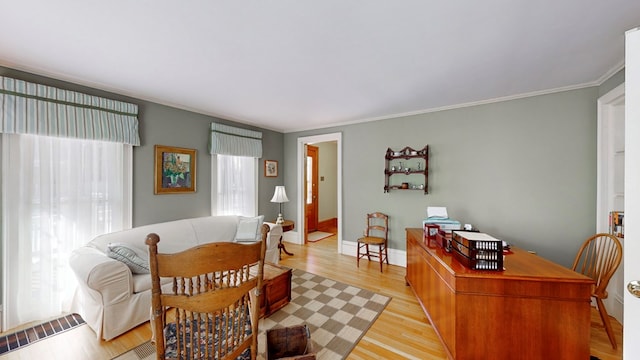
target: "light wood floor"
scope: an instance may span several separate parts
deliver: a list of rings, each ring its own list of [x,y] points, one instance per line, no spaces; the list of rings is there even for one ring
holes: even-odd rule
[[[387,307],[349,356],[348,359],[447,359],[444,349],[433,329],[429,324],[413,293],[404,281],[405,269],[397,266],[385,266],[384,273],[380,273],[378,262],[361,261],[358,269],[354,257],[336,254],[336,236],[305,246],[286,244],[287,250],[294,253],[294,257],[283,254],[282,265],[300,269],[384,294],[393,298]],[[39,342],[20,350],[3,355],[0,359],[110,359],[148,340],[151,334],[149,324],[144,324],[109,342],[97,340],[94,333],[86,325]],[[619,345],[617,351],[612,349],[596,310],[592,309],[591,354],[603,360],[622,359],[622,326],[612,318],[613,325]]]

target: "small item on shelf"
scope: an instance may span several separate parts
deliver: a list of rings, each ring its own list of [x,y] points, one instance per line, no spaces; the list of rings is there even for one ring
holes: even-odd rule
[[[409,183],[407,182],[403,182],[401,186],[402,189],[408,189],[409,187]]]

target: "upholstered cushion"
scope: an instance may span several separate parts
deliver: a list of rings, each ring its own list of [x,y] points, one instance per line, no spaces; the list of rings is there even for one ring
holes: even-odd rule
[[[138,255],[135,250],[134,250],[125,244],[117,243],[110,243],[107,247],[107,256],[122,262],[128,266],[134,274],[146,274],[150,273],[148,260]]]
[[[206,351],[210,354],[219,351],[220,343],[226,344],[235,342],[236,340],[239,323],[244,323],[244,331],[246,335],[251,335],[251,323],[248,308],[245,313],[241,314],[245,321],[241,319],[235,318],[228,321],[225,316],[213,318],[209,316],[205,321],[193,320],[195,321],[186,320],[186,325],[181,323],[180,327],[185,326],[187,334],[188,340],[182,339],[182,332],[178,332],[176,326],[175,322],[167,324],[164,329],[165,347],[165,359],[173,359],[177,358],[177,346],[179,341],[185,347],[183,355],[185,359],[199,359]],[[251,360],[250,348],[248,348],[235,360]],[[194,349],[191,346],[191,340],[192,336],[199,336],[198,344],[200,348]],[[215,321],[215,330],[212,328]]]
[[[264,219],[264,215],[254,217],[239,217],[239,219],[235,237],[235,242],[253,242],[261,240],[261,236],[260,227],[262,224]]]

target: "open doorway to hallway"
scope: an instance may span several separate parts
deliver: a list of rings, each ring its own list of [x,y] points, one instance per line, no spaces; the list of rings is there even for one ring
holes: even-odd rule
[[[335,240],[334,250],[341,254],[341,190],[342,186],[341,171],[341,133],[298,138],[298,177],[299,207],[298,222],[304,225],[299,227],[301,235],[302,244],[314,243],[326,240]]]
[[[311,144],[306,144],[305,179],[304,183],[305,203],[305,216],[306,230],[305,243],[321,241],[337,233],[337,141],[324,142]]]

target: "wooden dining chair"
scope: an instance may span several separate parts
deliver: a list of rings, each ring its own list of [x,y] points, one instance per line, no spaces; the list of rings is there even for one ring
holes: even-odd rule
[[[595,281],[592,291],[592,296],[595,300],[599,313],[613,349],[617,348],[615,337],[611,325],[609,317],[603,302],[608,296],[607,289],[607,285],[617,269],[622,259],[623,252],[621,244],[617,237],[610,234],[603,233],[599,233],[586,240],[580,248],[572,266],[573,270],[589,277]]]
[[[383,264],[386,260],[387,265],[389,264],[388,259],[387,245],[388,241],[388,217],[385,213],[378,212],[367,214],[366,225],[363,237],[357,239],[357,267],[359,267],[359,260],[366,256],[370,262],[372,257],[378,259],[380,264],[380,271],[383,272]]]
[[[218,360],[237,359],[256,359],[259,316],[259,291],[262,287],[266,238],[269,230],[268,225],[262,224],[262,241],[251,243],[219,242],[202,244],[174,254],[158,254],[159,235],[150,233],[145,241],[149,248],[150,269],[152,282],[152,325],[154,329],[157,359],[214,359]],[[165,284],[167,277],[172,283],[161,287],[161,278]]]

